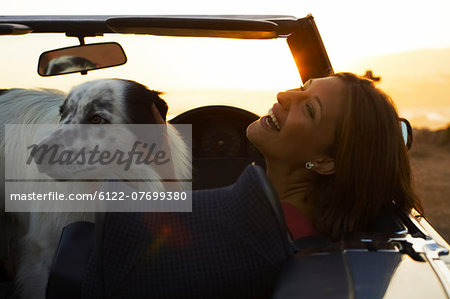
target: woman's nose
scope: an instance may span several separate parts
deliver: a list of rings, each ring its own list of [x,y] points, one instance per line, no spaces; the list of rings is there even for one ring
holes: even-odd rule
[[[295,99],[297,95],[297,91],[293,90],[289,90],[284,92],[279,92],[277,95],[277,100],[280,105],[286,110],[289,109],[289,108],[291,104]]]
[[[290,105],[290,101],[289,96],[287,93],[288,92],[279,92],[277,95],[277,100],[279,104],[280,104],[283,109],[288,109]]]

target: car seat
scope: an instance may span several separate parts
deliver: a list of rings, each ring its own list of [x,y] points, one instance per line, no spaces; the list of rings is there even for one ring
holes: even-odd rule
[[[66,274],[57,271],[74,252],[69,249],[77,246],[65,234],[70,233],[70,226],[65,229],[52,267],[52,271],[47,290],[47,298],[80,298],[71,295],[81,296],[83,298],[164,298],[201,298],[205,297],[222,298],[270,298],[278,275],[285,262],[293,253],[293,244],[288,240],[284,218],[279,201],[262,168],[249,164],[236,183],[228,187],[193,192],[192,212],[180,213],[107,213],[103,222],[103,229],[98,229],[99,222],[95,224],[97,232],[102,232],[94,239],[100,249],[95,253],[92,226],[87,241],[90,248],[86,264],[86,255],[82,259],[85,266],[79,267],[64,264]],[[68,273],[76,268],[83,268],[75,284]],[[69,277],[72,281],[71,286],[72,290],[62,286],[61,281]]]

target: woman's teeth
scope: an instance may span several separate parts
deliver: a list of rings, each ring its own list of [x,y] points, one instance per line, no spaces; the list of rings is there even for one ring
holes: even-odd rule
[[[271,123],[275,125],[276,128],[279,132],[280,128],[280,127],[276,118],[272,110],[273,109],[269,109],[268,114],[270,116],[266,118],[266,123],[271,127],[272,127]]]

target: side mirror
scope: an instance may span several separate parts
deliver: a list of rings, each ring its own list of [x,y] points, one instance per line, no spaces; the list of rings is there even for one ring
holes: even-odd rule
[[[413,135],[412,128],[408,120],[404,118],[400,118],[399,120],[400,120],[401,127],[403,139],[406,146],[408,150],[411,148],[413,140]]]
[[[109,43],[98,43],[64,48],[48,51],[41,54],[39,58],[38,69],[38,74],[41,76],[51,76],[79,72],[86,75],[87,71],[111,67],[125,64],[127,60],[126,56],[122,48],[118,43],[111,42]]]

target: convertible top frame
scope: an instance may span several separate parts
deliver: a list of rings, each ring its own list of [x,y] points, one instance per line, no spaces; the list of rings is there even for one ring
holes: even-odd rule
[[[206,15],[176,16],[125,16],[111,15],[109,16],[0,16],[0,35],[11,35],[35,33],[64,33],[68,36],[78,37],[81,41],[86,36],[101,36],[106,33],[143,34],[173,36],[208,37],[254,39],[286,38],[303,83],[312,78],[324,77],[333,74],[333,69],[313,17],[309,15],[299,19],[291,16],[277,15],[220,15],[210,16]]]

